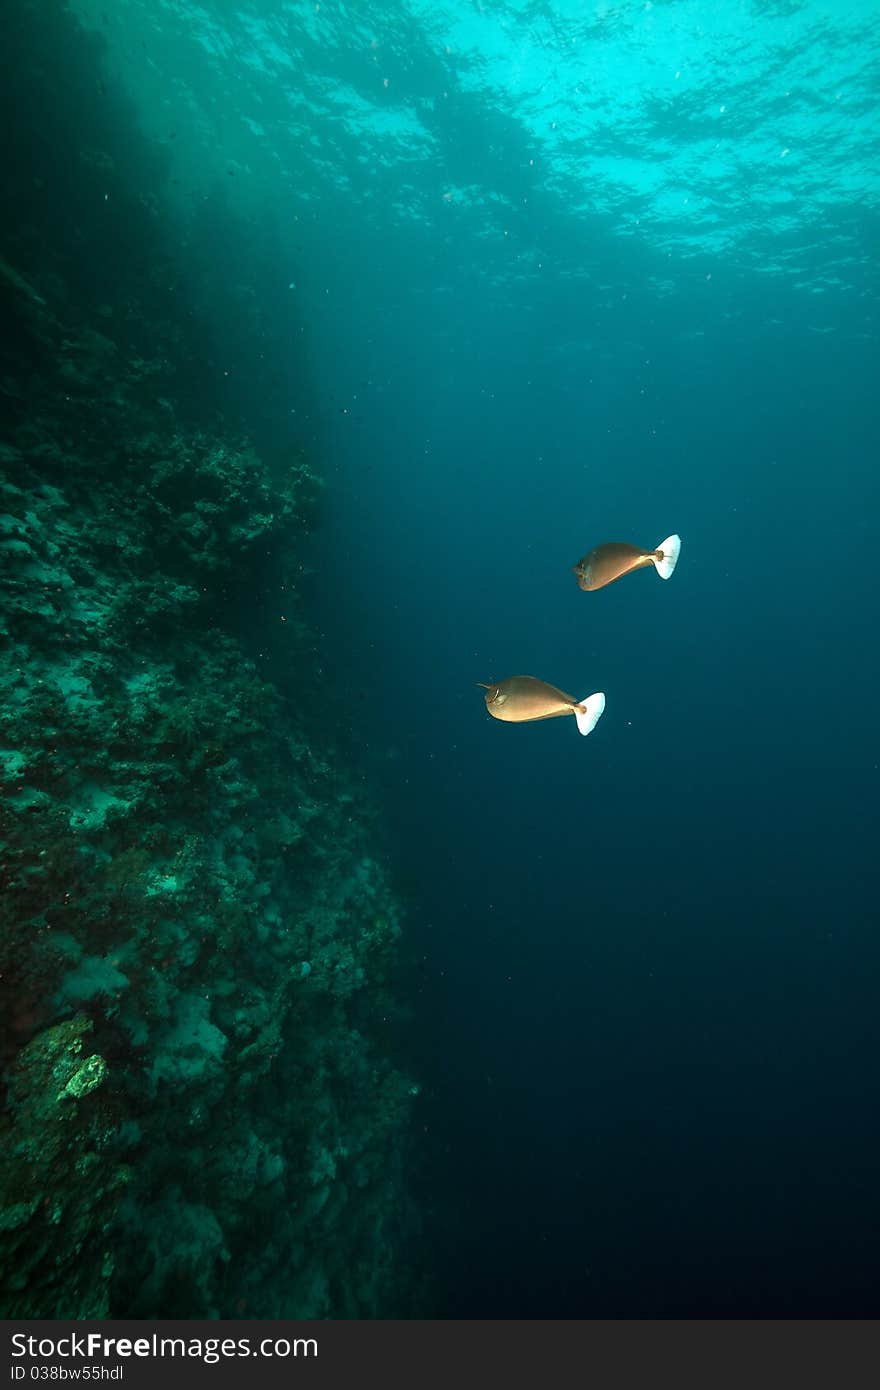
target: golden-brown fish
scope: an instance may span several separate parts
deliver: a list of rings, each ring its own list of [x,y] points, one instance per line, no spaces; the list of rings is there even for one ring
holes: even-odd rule
[[[635,570],[653,565],[662,579],[668,579],[673,573],[680,553],[681,541],[677,534],[668,537],[654,550],[643,550],[625,542],[611,542],[598,545],[585,555],[573,569],[581,589],[587,591],[599,589]]]
[[[530,722],[574,713],[580,734],[588,735],[600,718],[605,706],[605,695],[598,691],[580,702],[554,686],[531,676],[515,675],[493,684],[478,683],[486,692],[486,707],[492,716],[505,722]]]

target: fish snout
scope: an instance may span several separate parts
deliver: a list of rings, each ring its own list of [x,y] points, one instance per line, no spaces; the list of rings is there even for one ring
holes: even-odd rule
[[[592,574],[591,567],[580,562],[572,568],[572,572],[577,578],[579,585],[582,590],[588,590],[590,586]]]

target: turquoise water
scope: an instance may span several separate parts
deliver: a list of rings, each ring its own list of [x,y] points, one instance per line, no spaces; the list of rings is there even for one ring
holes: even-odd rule
[[[329,3],[15,2],[6,22],[13,74],[2,97],[10,139],[0,260],[7,667],[3,685],[5,1030],[2,1306],[32,1316],[851,1316],[877,1314],[876,923],[876,635],[878,121],[876,4],[859,3]],[[608,704],[587,741],[564,719],[516,727],[489,719],[478,686],[522,671]],[[592,545],[619,538],[650,549],[674,531],[684,540],[672,581],[637,573],[598,593],[581,593],[569,570]]]
[[[615,236],[614,268],[641,279],[661,301],[690,287],[689,275],[713,275],[721,297],[743,272],[766,280],[770,292],[788,284],[813,294],[860,289],[872,208],[876,208],[876,14],[870,0],[829,5],[703,3],[386,5],[288,4],[198,6],[123,2],[111,11],[99,4],[75,6],[108,40],[111,58],[151,135],[175,143],[174,168],[191,197],[214,176],[243,176],[238,206],[262,213],[269,190],[305,215],[326,195],[344,198],[369,230],[392,236],[410,227],[432,232],[472,266],[546,281],[589,280],[606,308],[619,300],[619,283],[605,285],[596,231]]]

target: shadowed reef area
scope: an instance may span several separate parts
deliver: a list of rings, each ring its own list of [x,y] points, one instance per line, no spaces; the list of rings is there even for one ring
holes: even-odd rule
[[[20,72],[3,97],[18,110],[17,144],[10,157],[0,273],[3,330],[0,345],[0,569],[2,576],[0,699],[0,943],[3,1090],[0,1114],[0,1312],[7,1317],[387,1316],[406,1311],[413,1280],[398,1271],[413,1228],[402,1177],[413,1085],[391,1062],[392,970],[401,912],[376,849],[373,814],[320,718],[307,613],[295,581],[320,487],[313,466],[293,443],[283,467],[269,466],[241,429],[213,425],[192,362],[192,320],[177,326],[150,287],[151,269],[169,264],[155,199],[139,199],[115,179],[116,225],[88,228],[94,169],[108,167],[128,140],[130,164],[150,160],[97,79],[98,54],[59,6],[14,5],[9,44]],[[243,635],[244,595],[261,590],[269,562],[285,592],[287,660],[284,681],[267,676]],[[97,297],[90,282],[101,241],[139,248],[133,271],[119,249]],[[78,86],[106,99],[106,117],[79,101],[88,136],[65,132],[64,105],[78,105]],[[44,192],[55,176],[70,186],[64,219],[54,222]],[[188,387],[201,394],[199,413],[179,405]]]

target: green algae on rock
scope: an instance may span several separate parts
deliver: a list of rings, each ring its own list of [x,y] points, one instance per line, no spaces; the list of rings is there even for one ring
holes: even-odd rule
[[[9,1103],[0,1144],[0,1296],[5,1317],[33,1317],[35,1308],[45,1317],[100,1318],[110,1316],[109,1285],[114,1266],[110,1225],[131,1173],[120,1159],[115,1140],[117,1122],[112,1103],[95,1094],[108,1076],[107,1062],[98,1053],[84,1058],[84,1040],[93,1031],[93,1021],[82,1013],[38,1033],[19,1052],[7,1075]]]

